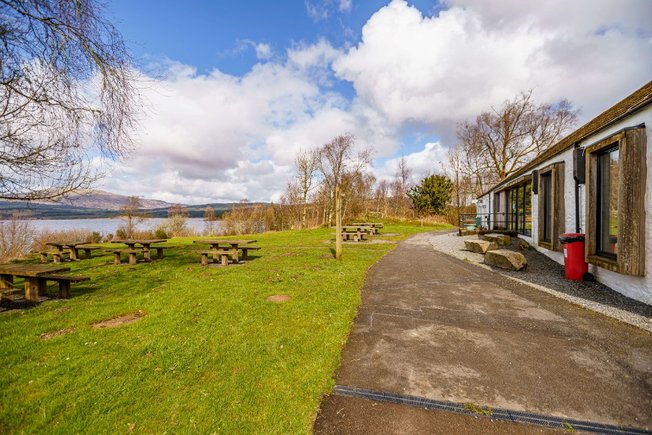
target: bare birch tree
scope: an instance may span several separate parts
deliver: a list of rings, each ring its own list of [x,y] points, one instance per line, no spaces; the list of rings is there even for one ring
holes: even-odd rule
[[[319,153],[315,150],[310,151],[299,151],[295,159],[296,177],[297,188],[299,191],[302,208],[301,222],[302,228],[305,228],[307,223],[308,197],[310,192],[314,186],[315,178],[318,168]]]
[[[113,158],[121,155],[130,148],[129,134],[134,124],[134,109],[137,99],[134,87],[134,74],[125,45],[118,31],[103,17],[100,4],[94,0],[0,0],[0,198],[29,200],[54,198],[91,185],[100,173],[89,164],[89,154]]]
[[[394,180],[391,185],[393,208],[395,213],[401,216],[405,216],[407,211],[410,207],[410,201],[408,197],[408,192],[410,188],[410,179],[413,171],[408,167],[406,158],[402,156],[398,163],[398,166],[395,175]]]
[[[381,217],[386,217],[388,213],[389,199],[390,189],[390,185],[389,181],[385,180],[381,180],[377,185],[375,191],[375,203],[376,209],[380,214]]]

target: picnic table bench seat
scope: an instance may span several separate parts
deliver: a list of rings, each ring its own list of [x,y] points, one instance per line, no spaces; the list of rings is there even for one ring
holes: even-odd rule
[[[39,251],[38,253],[40,256],[40,263],[48,263],[48,257],[52,255],[53,263],[60,263],[66,259],[66,256],[70,257],[70,253],[65,251]]]
[[[236,249],[228,249],[224,249],[203,251],[198,251],[201,255],[201,264],[204,266],[208,265],[209,261],[209,256],[212,256],[214,260],[220,259],[220,263],[225,266],[229,264],[229,260],[235,261],[236,258],[238,258],[238,253]]]
[[[345,241],[352,240],[356,242],[366,240],[366,237],[371,233],[364,231],[347,231],[345,228],[341,233],[342,240]]]
[[[140,251],[128,249],[111,249],[106,251],[114,254],[114,265],[121,265],[121,257],[123,253],[128,254],[129,260],[129,264],[133,265],[137,263],[137,253]]]
[[[44,279],[50,281],[56,281],[59,285],[59,296],[63,298],[70,298],[70,287],[71,283],[77,283],[91,280],[90,277],[86,276],[74,275],[67,275],[47,274],[39,275],[39,278]]]

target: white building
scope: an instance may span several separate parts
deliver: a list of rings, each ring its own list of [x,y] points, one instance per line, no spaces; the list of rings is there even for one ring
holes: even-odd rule
[[[652,168],[652,81],[644,86],[569,135],[484,194],[478,200],[478,213],[490,229],[502,229],[514,231],[539,251],[563,265],[564,260],[559,235],[563,233],[586,233],[585,259],[596,279],[622,294],[652,305]]]

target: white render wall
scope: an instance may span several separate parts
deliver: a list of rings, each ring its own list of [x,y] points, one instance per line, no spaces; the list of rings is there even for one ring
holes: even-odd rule
[[[638,277],[616,273],[593,265],[589,265],[590,272],[594,274],[597,280],[626,296],[652,305],[652,105],[648,107],[598,133],[584,140],[579,144],[583,148],[592,145],[624,128],[637,126],[645,122],[647,139],[647,172],[645,202],[646,216],[645,230],[646,244],[646,276]],[[534,168],[539,170],[553,163],[565,162],[564,190],[565,208],[565,232],[572,233],[576,232],[575,211],[575,182],[573,176],[573,150],[569,149]],[[532,194],[532,237],[518,235],[527,241],[540,252],[563,265],[563,253],[549,250],[538,246],[538,196]],[[585,199],[586,192],[585,185],[580,185],[579,196],[580,232],[585,232]],[[494,212],[493,191],[481,197],[484,204],[489,204],[486,208]]]
[[[639,277],[624,275],[594,266],[590,270],[600,282],[629,297],[652,305],[652,105],[638,112],[622,121],[595,135],[582,142],[583,147],[593,144],[627,127],[634,127],[645,122],[647,143],[646,163],[647,167],[645,202],[645,248],[646,252],[645,267],[645,277]],[[582,200],[581,206],[581,216],[585,215],[585,205]],[[583,191],[582,198],[584,201]]]

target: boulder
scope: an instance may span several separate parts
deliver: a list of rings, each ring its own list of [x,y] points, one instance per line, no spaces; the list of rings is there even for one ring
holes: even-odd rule
[[[519,248],[523,250],[527,250],[531,247],[529,243],[528,242],[524,240],[519,238],[518,240],[518,244]]]
[[[483,240],[465,240],[465,248],[470,251],[476,253],[484,254],[490,250],[494,250],[498,249],[497,243]]]
[[[494,242],[498,245],[501,246],[510,245],[511,243],[511,238],[509,235],[503,234],[493,233],[489,233],[491,234],[485,234],[479,237],[483,240],[489,241],[490,242]]]
[[[485,256],[484,263],[505,269],[509,269],[518,271],[527,267],[527,261],[523,254],[510,250],[500,249],[498,250],[488,251]]]

